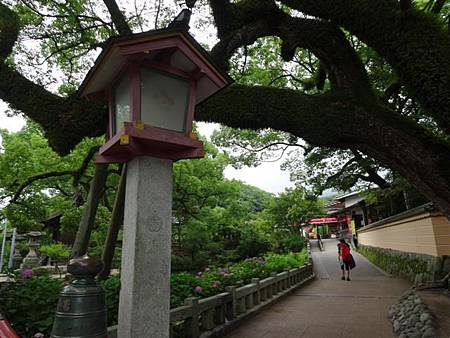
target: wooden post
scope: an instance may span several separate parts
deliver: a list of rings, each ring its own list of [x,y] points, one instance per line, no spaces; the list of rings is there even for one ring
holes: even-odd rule
[[[96,164],[94,175],[91,181],[88,197],[84,207],[83,212],[73,246],[71,256],[74,257],[79,257],[86,254],[89,243],[90,236],[92,231],[99,202],[101,197],[108,173],[107,174],[108,164]]]
[[[105,279],[109,276],[114,256],[116,242],[117,238],[120,228],[123,223],[124,212],[124,208],[126,185],[126,163],[122,168],[121,175],[116,195],[111,219],[107,235],[103,249],[102,254],[103,269],[98,276],[100,280]]]

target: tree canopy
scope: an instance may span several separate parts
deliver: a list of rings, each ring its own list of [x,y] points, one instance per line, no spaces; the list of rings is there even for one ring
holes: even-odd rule
[[[302,139],[312,146],[358,151],[401,174],[446,214],[450,216],[450,66],[449,3],[444,0],[370,0],[280,0],[206,0],[197,2],[193,10],[203,14],[201,24],[214,23],[218,39],[210,52],[217,64],[232,74],[237,82],[197,107],[196,116],[199,120],[219,122],[231,127],[278,130]],[[87,102],[76,95],[75,88],[92,61],[93,53],[102,47],[106,37],[154,28],[155,18],[163,14],[167,17],[172,13],[164,2],[155,2],[152,15],[137,5],[134,10],[120,8],[114,0],[94,4],[85,0],[67,2],[36,0],[3,0],[0,5],[0,98],[7,102],[10,108],[26,115],[41,125],[52,148],[61,154],[66,154],[85,137],[102,135],[106,128],[106,109],[103,102]],[[63,85],[56,91],[50,80],[51,68],[57,66],[63,73]],[[266,70],[250,81],[244,75],[249,68]],[[38,45],[33,56],[23,43],[31,39]],[[261,50],[271,56],[263,62],[257,63]],[[34,63],[42,63],[47,71],[33,71]]]

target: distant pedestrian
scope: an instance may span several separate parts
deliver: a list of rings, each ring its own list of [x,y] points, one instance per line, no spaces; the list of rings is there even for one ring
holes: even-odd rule
[[[355,265],[353,257],[350,252],[350,246],[346,243],[345,239],[341,238],[343,239],[339,239],[339,243],[337,244],[338,250],[338,258],[342,272],[342,276],[341,279],[344,280],[350,281],[350,269],[352,269]],[[344,273],[347,272],[347,274]]]
[[[317,236],[318,244],[320,251],[323,251],[323,244],[322,239],[320,234],[318,232]]]

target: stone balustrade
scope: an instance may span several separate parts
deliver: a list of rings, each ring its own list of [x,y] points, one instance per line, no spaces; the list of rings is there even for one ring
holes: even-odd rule
[[[227,287],[226,292],[210,297],[202,299],[190,298],[185,301],[185,305],[171,310],[170,315],[171,337],[190,337],[194,338],[219,337],[237,325],[246,317],[281,297],[289,293],[301,285],[314,278],[312,263],[307,264],[307,265],[276,274],[264,279],[254,278],[249,284],[238,287],[237,286]],[[116,338],[117,325],[108,329],[108,338]]]

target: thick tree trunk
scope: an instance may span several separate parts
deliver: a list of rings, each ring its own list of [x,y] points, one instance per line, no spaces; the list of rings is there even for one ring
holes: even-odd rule
[[[100,279],[106,279],[109,275],[111,270],[115,249],[117,238],[120,228],[123,223],[124,212],[124,208],[126,185],[126,165],[124,165],[122,169],[121,175],[119,183],[113,208],[112,217],[103,249],[102,256],[103,268],[97,277]]]
[[[96,164],[94,176],[91,182],[90,189],[87,200],[85,204],[73,247],[71,257],[77,257],[82,256],[87,253],[90,237],[93,227],[98,206],[103,190],[106,181],[108,165],[106,164]]]

